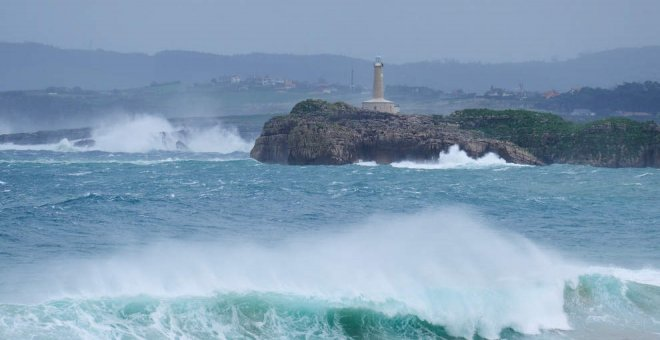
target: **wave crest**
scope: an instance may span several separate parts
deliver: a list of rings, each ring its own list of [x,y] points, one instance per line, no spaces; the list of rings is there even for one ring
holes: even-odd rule
[[[218,123],[211,126],[195,126],[175,125],[163,117],[146,115],[124,116],[100,125],[92,130],[90,139],[78,140],[63,139],[59,142],[54,144],[36,144],[30,145],[0,144],[0,150],[38,150],[63,152],[94,151],[136,153],[142,153],[154,151],[183,151],[217,153],[249,152],[253,144],[243,139],[235,128],[227,127]]]
[[[490,152],[479,158],[472,158],[468,156],[466,152],[460,149],[459,145],[453,145],[445,152],[441,152],[437,160],[426,162],[422,162],[404,161],[392,163],[391,166],[398,168],[423,169],[444,169],[467,168],[480,168],[507,165],[514,165],[507,162],[494,153]]]
[[[46,293],[46,299],[112,297],[149,295],[168,298],[184,296],[207,296],[219,293],[268,293],[310,298],[332,306],[370,309],[391,317],[410,314],[436,325],[443,325],[450,334],[468,337],[475,333],[487,337],[496,337],[502,329],[510,327],[524,333],[537,333],[546,328],[559,329],[569,328],[562,301],[564,282],[570,277],[564,263],[554,255],[543,251],[524,238],[499,233],[485,227],[481,221],[458,208],[450,208],[411,216],[374,218],[360,226],[322,235],[301,236],[275,246],[253,245],[237,245],[230,242],[213,244],[163,244],[119,254],[115,257],[86,262],[77,261],[47,269],[49,285],[39,287],[28,295],[32,297]]]
[[[118,315],[126,315],[115,322],[128,323],[136,334],[194,334],[192,328],[179,330],[174,327],[212,327],[203,331],[218,332],[217,337],[247,336],[270,337],[315,328],[313,336],[334,338],[348,336],[416,338],[420,334],[497,338],[508,332],[535,334],[593,327],[600,329],[609,324],[592,321],[593,310],[601,310],[606,320],[629,323],[632,329],[647,335],[660,330],[652,321],[660,312],[647,305],[643,301],[660,301],[660,287],[629,282],[635,275],[574,264],[518,235],[493,230],[472,212],[455,206],[408,216],[387,216],[372,218],[356,226],[343,227],[327,232],[298,236],[285,241],[266,244],[245,244],[230,239],[209,243],[164,243],[124,251],[110,257],[50,264],[47,268],[29,270],[29,280],[17,275],[7,276],[20,282],[22,296],[16,291],[10,292],[13,298],[32,299],[33,306],[0,304],[0,315],[7,323],[30,319],[27,315],[49,309],[48,317],[81,320],[101,320],[102,325],[86,325],[106,338],[118,330],[104,326]],[[658,272],[651,271],[637,276],[657,278]],[[402,333],[390,337],[392,329],[399,329]],[[67,316],[72,311],[91,314]],[[331,319],[337,313],[345,322]],[[404,331],[404,324],[413,327]]]

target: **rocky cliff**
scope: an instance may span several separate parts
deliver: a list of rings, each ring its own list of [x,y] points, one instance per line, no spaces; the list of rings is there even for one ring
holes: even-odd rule
[[[451,145],[458,144],[470,157],[479,157],[489,152],[494,152],[507,161],[512,163],[539,165],[544,163],[525,149],[510,142],[487,137],[481,131],[462,129],[457,124],[443,120],[441,117],[425,115],[399,115],[361,110],[343,103],[330,103],[318,100],[307,100],[297,104],[289,115],[274,117],[265,124],[262,132],[251,152],[253,158],[262,162],[288,164],[331,164],[336,165],[353,163],[359,160],[389,163],[404,160],[427,160],[438,158],[441,151],[446,151]]]

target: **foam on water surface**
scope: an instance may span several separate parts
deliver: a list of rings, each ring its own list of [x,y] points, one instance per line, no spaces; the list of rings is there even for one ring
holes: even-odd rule
[[[421,162],[417,161],[403,161],[392,163],[391,166],[398,168],[421,169],[454,169],[477,168],[483,168],[514,164],[507,162],[494,153],[488,153],[481,157],[475,159],[468,156],[466,152],[460,149],[459,145],[453,145],[445,152],[441,152],[437,160]]]
[[[263,164],[249,159],[246,153],[151,151],[146,153],[29,151],[0,151],[0,178],[3,182],[0,201],[0,338],[272,338],[299,337],[322,338],[449,338],[453,336],[516,339],[654,338],[660,331],[660,294],[658,214],[659,177],[656,169],[600,169],[578,166],[519,167],[505,164],[471,167],[469,171],[410,171],[388,166],[287,166]]]
[[[235,128],[225,127],[216,122],[213,126],[200,127],[178,126],[159,116],[143,114],[145,115],[121,116],[102,124],[92,130],[91,138],[95,143],[90,146],[76,146],[74,141],[63,139],[57,143],[47,144],[18,145],[12,143],[0,144],[0,150],[34,150],[68,152],[95,151],[133,153],[142,153],[154,151],[181,151],[182,146],[179,142],[183,143],[186,151],[208,153],[216,153],[249,152],[253,143],[243,139]]]
[[[531,335],[600,325],[602,320],[592,320],[591,309],[600,308],[604,318],[629,323],[642,333],[660,330],[653,322],[660,311],[643,305],[645,301],[631,295],[631,290],[644,289],[630,284],[650,286],[643,296],[660,301],[660,287],[656,285],[659,273],[653,270],[638,271],[592,267],[568,261],[555,252],[540,247],[518,235],[493,230],[474,212],[456,206],[409,215],[378,216],[333,232],[303,234],[275,244],[192,243],[164,242],[136,249],[128,249],[109,257],[55,262],[32,272],[31,286],[21,288],[25,306],[16,303],[0,305],[3,322],[15,325],[7,335],[28,334],[30,329],[38,329],[43,321],[24,321],[36,313],[43,317],[87,319],[89,324],[61,326],[62,334],[92,334],[104,336],[129,332],[116,327],[119,321],[139,334],[167,335],[175,331],[175,324],[162,324],[163,312],[175,323],[216,324],[203,331],[227,335],[244,332],[236,324],[256,322],[279,324],[284,330],[258,329],[255,334],[266,337],[302,330],[314,324],[318,331],[347,333],[327,320],[329,312],[354,313],[395,323],[401,318],[410,318],[421,327],[436,325],[449,336],[497,338],[506,330]],[[128,314],[124,319],[113,321],[118,313]],[[209,311],[212,305],[225,311]],[[220,313],[219,320],[214,320],[214,312]]]

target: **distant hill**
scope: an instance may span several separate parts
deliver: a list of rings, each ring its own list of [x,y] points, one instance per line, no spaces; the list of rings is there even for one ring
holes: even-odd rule
[[[124,89],[144,86],[154,82],[182,81],[188,83],[205,82],[222,75],[269,75],[273,77],[315,82],[322,78],[335,83],[349,83],[352,64],[357,71],[363,70],[365,79],[371,71],[370,61],[331,55],[304,56],[273,54],[255,54],[228,56],[182,51],[164,51],[154,55],[121,53],[98,50],[74,50],[62,49],[34,43],[0,43],[0,91],[14,90],[41,89],[52,86],[79,87],[86,89],[99,90]]]
[[[425,86],[442,89],[451,89],[460,88],[470,91],[482,92],[491,85],[513,89],[522,84],[526,90],[543,91],[554,89],[561,91],[584,86],[609,88],[624,82],[640,82],[660,79],[660,46],[652,47],[619,49],[584,55],[567,61],[547,62],[530,62],[494,64],[429,62],[404,64],[396,67],[396,75],[390,75],[390,79],[396,77],[392,82],[408,85]]]
[[[573,90],[539,103],[537,106],[538,109],[569,113],[575,110],[586,110],[604,115],[615,115],[618,113],[625,115],[634,115],[649,119],[656,117],[660,117],[660,82],[647,81],[643,83],[625,83],[612,89],[604,89],[587,87]]]
[[[79,50],[63,49],[35,43],[0,43],[0,91],[35,89],[40,89],[51,86],[81,87],[85,89],[104,90],[139,87],[155,82],[181,81],[186,83],[205,82],[217,76],[237,74],[245,76],[264,75],[301,81],[316,82],[321,78],[330,83],[349,84],[351,69],[355,69],[355,83],[370,86],[371,78],[371,61],[334,55],[315,55],[253,54],[228,56],[186,51],[165,51],[152,55],[132,53],[121,53],[98,50]],[[516,88],[521,84],[528,90],[541,91],[551,89],[562,91],[581,86],[600,87],[612,87],[623,82],[660,81],[660,46],[651,47],[619,49],[583,55],[567,61],[488,64],[434,61],[398,64],[386,64],[386,83],[414,86],[425,86],[446,91],[461,89],[472,92],[483,92],[492,85],[508,88]]]

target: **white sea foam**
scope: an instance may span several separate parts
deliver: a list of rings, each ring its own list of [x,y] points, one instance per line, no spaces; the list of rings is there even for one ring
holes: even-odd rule
[[[314,301],[328,307],[364,308],[379,311],[389,316],[413,314],[423,320],[445,327],[449,334],[471,338],[475,333],[487,338],[498,338],[502,329],[511,328],[524,334],[537,334],[543,330],[566,330],[578,326],[583,332],[585,325],[608,326],[611,320],[633,323],[644,332],[652,317],[626,297],[625,280],[660,287],[660,273],[654,269],[634,270],[606,267],[594,267],[570,262],[550,250],[544,249],[517,235],[493,230],[472,211],[457,206],[409,215],[393,215],[374,217],[356,225],[332,228],[333,232],[320,232],[297,236],[285,241],[268,245],[238,243],[230,239],[204,243],[187,242],[164,242],[143,247],[126,249],[112,256],[86,260],[61,261],[27,271],[27,278],[13,272],[8,277],[21,282],[20,288],[0,297],[0,301],[19,299],[21,303],[40,303],[48,300],[67,301],[97,301],[111,298],[115,301],[143,296],[169,301],[173,298],[228,296],[234,293],[256,296],[272,293],[302,301]],[[592,318],[592,308],[603,314],[604,321]],[[651,296],[642,289],[641,293],[646,300]]]
[[[208,152],[229,153],[238,151],[249,152],[252,144],[242,139],[236,130],[217,125],[204,128],[190,128],[172,125],[169,121],[164,118],[150,115],[137,115],[139,116],[128,117],[112,122],[94,130],[91,137],[97,142],[93,149],[112,152],[147,152],[157,150],[177,150],[177,141],[181,140],[192,152]],[[185,131],[184,135],[180,134],[181,129]]]
[[[117,116],[111,121],[103,122],[93,129],[91,138],[96,142],[93,146],[75,146],[75,141],[64,139],[54,144],[18,145],[10,143],[6,144],[0,144],[0,150],[34,150],[57,151],[96,151],[140,153],[154,151],[180,151],[181,147],[176,145],[178,141],[184,144],[188,151],[197,152],[213,152],[218,153],[249,152],[253,144],[243,139],[236,129],[223,126],[219,124],[206,127],[193,127],[177,126],[162,117],[152,115]]]
[[[354,163],[356,165],[369,167],[378,166],[378,164],[374,161],[365,161],[359,160],[358,162]]]
[[[165,297],[188,296],[207,296],[220,292],[248,293],[252,292],[273,293],[309,298],[341,306],[373,308],[389,315],[412,314],[439,325],[444,325],[451,334],[469,337],[476,333],[489,338],[497,337],[502,328],[511,327],[520,332],[534,334],[543,329],[570,329],[563,307],[564,283],[578,274],[556,254],[542,250],[522,237],[497,232],[484,226],[483,222],[457,207],[409,216],[389,216],[371,219],[357,227],[341,228],[342,232],[302,236],[274,246],[240,245],[230,243],[200,244],[164,243],[137,250],[129,250],[108,258],[53,265],[42,273],[47,276],[47,286],[38,286],[28,294],[31,298],[85,298],[149,295]]]
[[[90,171],[81,171],[79,172],[69,173],[66,175],[71,176],[83,176],[93,173]]]
[[[461,150],[458,145],[452,145],[447,152],[441,152],[438,159],[434,161],[422,162],[404,161],[392,163],[391,166],[399,168],[422,169],[443,169],[466,168],[480,168],[507,165],[515,165],[507,162],[494,153],[488,153],[481,157],[476,159],[469,157],[465,151]]]

